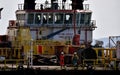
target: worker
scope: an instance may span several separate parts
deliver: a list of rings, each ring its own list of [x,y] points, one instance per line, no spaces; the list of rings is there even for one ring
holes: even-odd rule
[[[61,52],[60,57],[60,63],[61,69],[65,69],[64,58],[64,52]]]
[[[79,58],[79,64],[82,64],[82,56],[81,58],[82,54],[81,56],[83,49],[84,51],[84,46],[82,46],[82,47],[77,49],[77,54]]]
[[[78,62],[79,58],[76,51],[75,53],[74,51],[74,54],[72,58],[72,63],[74,67],[74,69],[78,69]]]

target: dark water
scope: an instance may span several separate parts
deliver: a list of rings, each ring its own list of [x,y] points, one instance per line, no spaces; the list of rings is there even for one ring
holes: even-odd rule
[[[22,70],[8,71],[0,71],[0,74],[3,75],[120,75],[120,71],[116,70],[117,71],[111,70],[113,71],[103,71],[99,70],[101,71],[91,70],[39,70],[25,69],[27,70]]]

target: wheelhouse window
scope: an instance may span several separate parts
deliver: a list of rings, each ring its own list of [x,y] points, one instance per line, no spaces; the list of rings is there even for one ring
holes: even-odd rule
[[[56,13],[55,16],[55,24],[63,24],[63,13]]]
[[[49,13],[48,16],[48,24],[53,24],[53,13]]]
[[[17,20],[25,20],[25,14],[17,14],[16,16]]]
[[[90,23],[91,17],[91,13],[81,13],[80,25],[81,24],[89,25]]]
[[[36,13],[35,16],[35,24],[41,24],[41,13]]]
[[[91,13],[86,13],[85,18],[85,24],[88,25],[90,24],[91,17]]]
[[[29,13],[28,15],[27,22],[29,24],[33,24],[34,22],[34,14],[33,13]]]
[[[47,24],[47,20],[48,22],[47,17],[48,19],[47,13],[44,13],[43,16],[43,24]]]
[[[84,24],[85,18],[85,13],[81,13],[80,24]]]
[[[73,14],[69,13],[66,13],[65,15],[65,19],[64,23],[67,24],[72,24],[73,18]]]

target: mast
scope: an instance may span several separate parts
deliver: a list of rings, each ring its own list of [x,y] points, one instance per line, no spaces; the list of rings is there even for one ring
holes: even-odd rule
[[[74,33],[76,36],[76,11],[75,13],[76,9],[83,10],[83,4],[84,0],[72,0],[72,8],[74,11],[73,19],[74,25]]]
[[[78,9],[79,10],[83,10],[83,1],[85,0],[72,0],[72,8],[74,12],[73,15],[74,28],[74,30],[73,43],[75,45],[80,45],[79,41],[80,43],[80,34],[76,34],[76,10]]]
[[[73,11],[74,10],[73,18],[74,26],[74,35],[76,35],[76,22],[75,24],[76,20],[75,22],[76,18],[76,13],[75,12],[76,8],[75,10],[76,5],[75,7],[76,3],[76,0],[75,0],[73,4],[74,4],[73,9],[74,7]]]

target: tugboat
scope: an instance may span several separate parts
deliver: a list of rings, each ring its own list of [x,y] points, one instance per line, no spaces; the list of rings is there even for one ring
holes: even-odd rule
[[[9,25],[7,28],[7,39],[10,43],[11,42],[9,47],[7,48],[9,49],[5,49],[3,53],[1,50],[1,55],[3,55],[7,58],[5,59],[14,59],[17,61],[18,59],[22,60],[21,59],[25,60],[24,63],[29,63],[31,66],[35,64],[40,65],[38,64],[53,65],[58,65],[59,60],[59,56],[62,51],[64,52],[66,56],[66,60],[65,63],[67,64],[71,64],[71,56],[80,48],[89,42],[92,42],[93,38],[93,31],[97,28],[96,26],[96,22],[95,20],[91,20],[92,12],[93,11],[89,10],[89,4],[84,4],[84,0],[46,0],[45,2],[37,3],[36,4],[35,0],[24,0],[24,4],[18,4],[18,11],[17,9],[15,13],[16,15],[16,20],[9,20]]]
[[[16,20],[9,20],[9,25],[7,28],[7,35],[4,35],[0,36],[0,67],[4,69],[2,70],[10,69],[12,69],[11,68],[16,70],[16,68],[22,70],[27,67],[28,68],[35,68],[36,72],[41,74],[41,72],[47,74],[51,73],[48,71],[53,71],[53,74],[59,74],[57,73],[63,74],[67,73],[71,75],[75,74],[75,73],[79,74],[83,73],[84,74],[93,74],[97,73],[90,68],[89,72],[83,71],[82,66],[84,67],[84,62],[81,67],[80,65],[80,70],[74,70],[78,72],[76,72],[72,71],[73,65],[72,67],[67,65],[72,65],[71,64],[71,59],[74,53],[78,55],[79,56],[78,50],[80,49],[84,49],[84,46],[89,43],[92,42],[93,38],[93,31],[97,28],[96,25],[96,21],[91,19],[92,13],[92,12],[89,8],[89,4],[83,4],[85,3],[83,2],[87,0],[47,0],[45,2],[37,3],[36,4],[35,0],[24,0],[24,4],[18,4],[18,11],[17,9],[15,13],[16,15]],[[115,70],[120,67],[116,66],[117,61],[119,63],[120,61],[118,57],[119,55],[120,50],[119,45],[120,43],[118,42],[117,58],[112,56],[113,51],[117,50],[115,49],[117,48],[107,48],[109,49],[101,48],[97,48],[95,49],[97,54],[97,60],[95,60],[95,62],[94,66],[99,65],[101,65],[94,69],[97,69],[108,70],[108,71],[100,71],[101,74],[106,72],[107,73],[115,73],[115,71],[110,71],[107,69],[110,69],[109,64],[110,66],[111,61],[113,62],[115,66],[113,66],[112,64],[112,70],[114,69]],[[62,72],[61,69],[58,71],[60,67],[59,61],[60,61],[59,57],[62,52],[63,52],[65,59],[63,60],[66,62],[62,64],[65,64],[64,69],[66,66],[70,69],[70,71],[66,71],[68,70]],[[42,68],[46,70],[48,72],[42,72]],[[30,75],[34,71],[30,70],[29,70]],[[103,53],[99,56],[99,50]],[[24,74],[29,71],[25,70]],[[104,51],[106,51],[106,55],[104,55]],[[56,69],[52,70],[50,70],[54,67]],[[0,8],[1,12],[2,8]],[[88,60],[86,61],[90,61],[92,60]],[[4,63],[4,67],[2,67],[3,65]],[[36,69],[39,68],[38,70]]]
[[[78,47],[84,44],[93,40],[93,29],[94,31],[96,27],[96,23],[95,20],[91,20],[92,12],[93,11],[89,10],[89,4],[83,4],[84,0],[68,0],[70,1],[64,0],[60,0],[62,1],[57,0],[53,0],[49,1],[47,0],[43,3],[35,3],[35,0],[24,0],[24,4],[20,4],[18,5],[18,9],[16,12],[16,21],[12,20],[10,20],[8,30],[9,41],[21,41],[21,45],[24,41],[32,40],[31,39],[35,41],[41,40],[51,40],[50,42],[45,45],[39,45],[39,53],[36,54],[34,53],[36,55],[42,54],[40,55],[48,54],[52,54],[59,55],[61,51],[60,50],[66,51],[64,52],[67,54],[73,54],[76,49],[75,50],[72,46],[78,46]],[[53,41],[57,41],[55,42],[59,44],[55,46],[56,45],[52,44]],[[65,48],[65,46],[70,46],[68,50],[67,52]],[[43,46],[47,46],[48,47],[47,45],[49,45],[49,50],[48,48],[44,48],[43,50]],[[28,51],[24,51],[25,53]],[[53,47],[54,45],[54,49]]]

